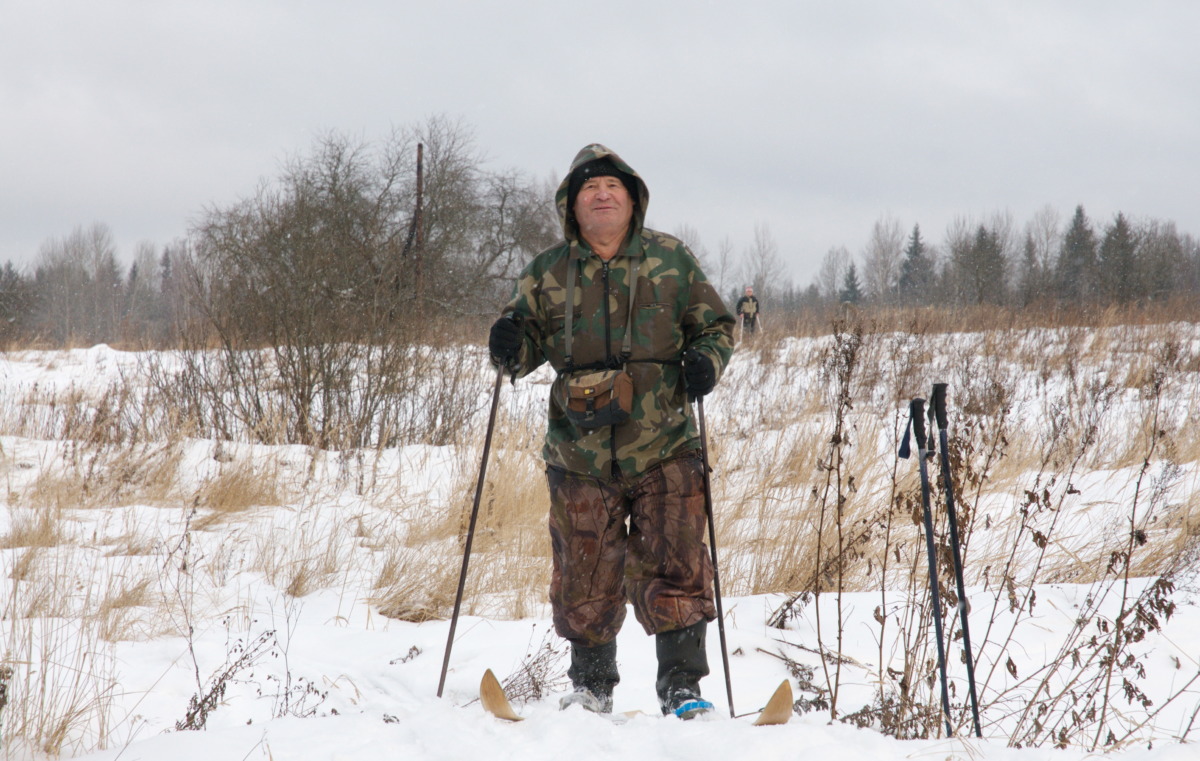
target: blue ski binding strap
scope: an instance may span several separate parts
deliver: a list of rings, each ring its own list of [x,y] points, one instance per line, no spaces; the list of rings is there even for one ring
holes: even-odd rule
[[[689,719],[701,713],[705,713],[713,710],[714,706],[711,702],[701,699],[686,701],[672,712],[679,719]]]

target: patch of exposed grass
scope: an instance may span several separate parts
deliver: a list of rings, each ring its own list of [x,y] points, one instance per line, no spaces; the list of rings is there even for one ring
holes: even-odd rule
[[[56,503],[48,504],[44,503],[37,506],[11,508],[11,529],[5,534],[0,536],[0,549],[27,548],[55,548],[66,540],[68,535],[63,528],[63,509]]]

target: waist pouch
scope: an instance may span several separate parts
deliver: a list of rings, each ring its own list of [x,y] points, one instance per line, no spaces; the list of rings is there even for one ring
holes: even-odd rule
[[[633,385],[632,377],[624,370],[608,369],[567,377],[564,382],[565,401],[564,408],[568,419],[574,424],[583,428],[596,428],[619,424],[628,419],[632,411]]]

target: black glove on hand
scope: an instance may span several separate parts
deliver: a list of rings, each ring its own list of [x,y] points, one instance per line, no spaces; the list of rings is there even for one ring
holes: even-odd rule
[[[489,339],[489,350],[494,360],[503,365],[507,366],[517,361],[523,341],[523,330],[517,321],[511,317],[504,316],[498,319],[491,328]]]
[[[708,357],[694,349],[689,349],[684,356],[683,370],[686,390],[693,397],[700,397],[712,392],[716,382],[716,375],[713,363]]]

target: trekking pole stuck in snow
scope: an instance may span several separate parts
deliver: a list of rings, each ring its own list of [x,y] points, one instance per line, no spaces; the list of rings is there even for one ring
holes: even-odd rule
[[[457,590],[437,692],[438,698],[442,697],[456,629],[464,593],[473,538],[477,521],[495,422],[501,388],[506,367],[501,364],[497,371],[479,473],[465,541],[463,556]]]
[[[714,574],[714,594],[717,613],[718,628],[730,715],[736,717],[734,705],[720,587],[715,529],[714,525],[710,483],[708,453],[702,395],[695,397],[701,445],[701,452],[705,506],[708,523],[709,542]]]
[[[969,631],[967,598],[965,589],[956,512],[949,460],[946,403],[947,383],[937,383],[932,387],[930,416],[936,420],[938,432],[941,472],[944,488],[960,618],[963,635],[963,643],[973,719],[973,727],[977,737],[982,738],[974,674],[974,666]]]
[[[925,433],[925,400],[918,398],[910,401],[910,418],[903,442],[898,453],[899,457],[907,459],[910,453],[909,440],[910,434],[916,436],[924,524],[930,581],[932,616],[934,621],[941,689],[941,700],[945,717],[947,736],[953,736],[950,710],[938,579],[931,507],[930,484],[926,464],[928,445]]]

